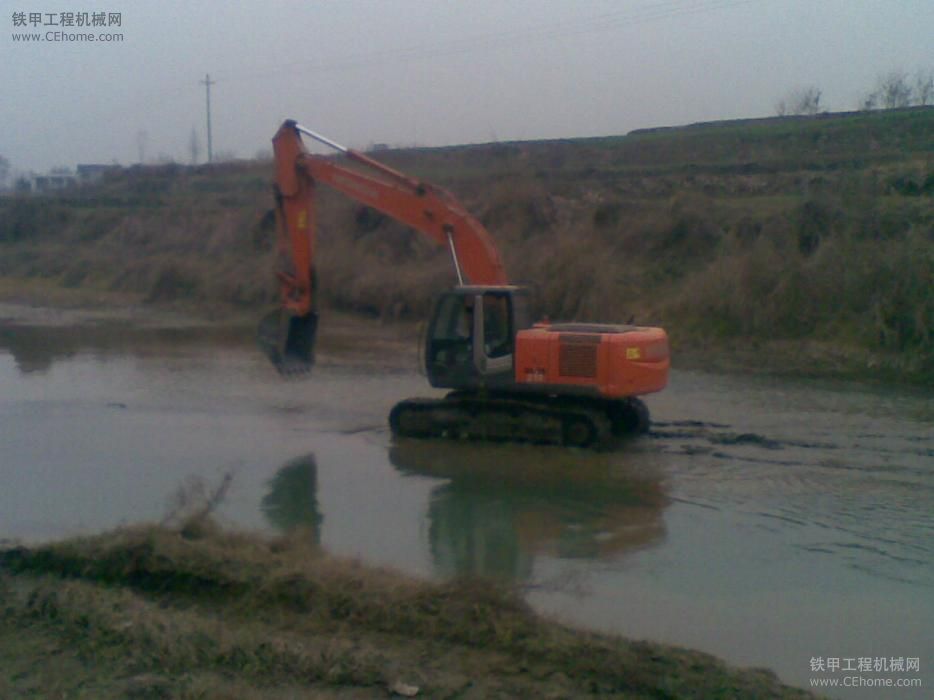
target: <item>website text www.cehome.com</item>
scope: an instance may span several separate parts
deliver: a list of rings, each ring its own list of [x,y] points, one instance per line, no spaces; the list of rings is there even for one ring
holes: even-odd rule
[[[93,32],[80,32],[46,31],[47,32],[13,33],[12,38],[13,42],[30,43],[110,43],[121,42],[125,39],[123,33]]]
[[[821,688],[922,688],[922,678],[893,678],[871,677],[854,675],[854,676],[810,678],[810,687]]]

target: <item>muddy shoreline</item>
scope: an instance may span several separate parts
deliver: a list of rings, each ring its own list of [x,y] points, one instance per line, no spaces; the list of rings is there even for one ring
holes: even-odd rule
[[[152,304],[130,295],[84,290],[65,290],[54,286],[30,285],[18,290],[13,285],[0,285],[0,323],[9,327],[124,327],[130,332],[157,330],[203,330],[210,337],[222,336],[252,344],[261,309],[188,303]],[[916,368],[904,367],[896,356],[885,356],[829,342],[777,340],[686,341],[679,338],[677,329],[669,328],[673,366],[683,369],[792,379],[819,379],[849,381],[872,385],[927,389],[934,386],[934,377],[919,379]],[[416,366],[418,361],[423,323],[402,320],[386,321],[367,316],[326,309],[321,312],[319,338],[326,361],[341,362],[341,354],[359,359],[364,356],[372,357],[372,346],[364,348],[355,347],[355,341],[364,333],[389,351],[386,360],[394,366]]]
[[[5,670],[0,691],[6,695],[80,694],[97,697],[237,697],[241,698],[418,696],[427,698],[558,697],[678,698],[709,697],[803,698],[811,695],[780,683],[769,670],[737,670],[704,653],[570,629],[535,615],[514,591],[478,580],[426,583],[326,555],[297,533],[276,539],[223,532],[202,516],[172,527],[140,526],[34,548],[12,548],[0,551],[0,587],[5,603],[0,612],[0,664]]]

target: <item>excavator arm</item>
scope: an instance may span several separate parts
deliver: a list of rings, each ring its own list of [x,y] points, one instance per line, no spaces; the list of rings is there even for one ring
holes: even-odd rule
[[[412,178],[352,149],[345,148],[289,120],[284,122],[273,139],[276,170],[276,190],[279,252],[283,268],[277,271],[280,287],[281,309],[266,317],[260,325],[259,342],[278,369],[286,373],[311,369],[317,323],[315,277],[316,213],[315,188],[320,183],[326,184],[354,199],[409,226],[449,249],[459,284],[492,285],[508,284],[504,268],[493,240],[481,223],[467,213],[454,196],[441,188]],[[308,152],[301,137],[303,133],[343,153],[350,165]]]

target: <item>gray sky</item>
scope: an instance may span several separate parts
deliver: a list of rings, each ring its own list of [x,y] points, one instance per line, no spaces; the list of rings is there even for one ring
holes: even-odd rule
[[[792,89],[813,84],[822,89],[825,109],[852,110],[884,71],[934,69],[934,0],[445,0],[163,1],[117,0],[0,0],[0,151],[18,172],[91,162],[131,164],[139,160],[139,134],[145,133],[145,160],[166,156],[188,163],[192,128],[197,129],[202,160],[206,154],[204,75],[211,74],[214,152],[250,157],[266,147],[281,120],[290,116],[342,143],[361,148],[373,143],[436,145],[489,141],[621,134],[634,128],[773,114],[776,102]],[[64,11],[120,13],[121,25],[99,28],[14,26],[14,12],[41,13],[44,24]],[[122,32],[122,42],[16,42],[13,32]]]

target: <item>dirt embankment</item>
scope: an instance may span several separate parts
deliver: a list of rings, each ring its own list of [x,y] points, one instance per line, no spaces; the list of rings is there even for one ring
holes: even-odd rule
[[[515,593],[480,581],[419,582],[328,556],[313,547],[300,531],[279,540],[223,533],[202,517],[176,527],[131,527],[98,536],[36,547],[0,549],[0,697],[361,698],[414,695],[427,698],[569,698],[599,695],[622,698],[809,697],[805,692],[784,686],[768,671],[731,669],[711,656],[686,650],[571,630],[535,616]]]
[[[667,327],[677,353],[740,353],[739,361],[802,372],[839,373],[934,384],[934,107],[908,110],[717,123],[604,138],[384,151],[377,156],[392,166],[450,189],[494,235],[513,281],[531,284],[538,297],[538,311],[552,318],[652,323]],[[251,310],[273,302],[274,234],[270,163],[244,162],[203,167],[166,166],[129,168],[96,185],[51,196],[0,198],[0,297],[58,294],[59,300],[112,298],[204,308],[219,304]],[[435,293],[453,282],[446,251],[381,215],[321,188],[318,265],[320,298],[325,307],[387,318],[424,319]]]

